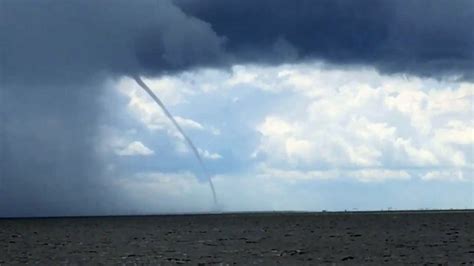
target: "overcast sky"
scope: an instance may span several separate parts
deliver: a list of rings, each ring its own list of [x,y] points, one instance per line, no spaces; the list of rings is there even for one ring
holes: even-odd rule
[[[28,216],[191,212],[216,211],[207,181],[194,156],[179,133],[152,100],[134,81],[133,76],[139,75],[166,105],[197,147],[213,179],[221,211],[328,210],[363,210],[441,208],[474,208],[474,32],[470,27],[474,22],[474,2],[469,0],[404,2],[368,0],[356,1],[262,0],[258,1],[216,0],[23,1],[3,0],[0,4],[1,63],[0,106],[0,216]]]

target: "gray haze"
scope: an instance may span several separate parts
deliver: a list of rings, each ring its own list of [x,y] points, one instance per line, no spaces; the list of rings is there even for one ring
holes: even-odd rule
[[[147,69],[141,65],[136,56],[145,42],[153,42],[153,50],[162,53],[162,62],[153,68],[153,73],[180,68],[192,61],[201,61],[218,57],[221,41],[212,31],[208,24],[189,17],[166,1],[36,1],[18,1],[2,0],[0,6],[1,32],[1,103],[1,143],[0,216],[59,215],[76,215],[124,212],[128,207],[118,203],[116,193],[108,187],[109,178],[104,173],[104,168],[96,148],[98,144],[98,123],[101,108],[98,101],[102,95],[103,81],[132,73],[147,73]]]
[[[117,195],[108,188],[109,177],[104,174],[102,162],[96,151],[100,110],[98,99],[102,94],[104,81],[126,75],[158,76],[162,74],[202,66],[225,67],[235,63],[281,63],[317,59],[340,65],[357,64],[373,66],[383,72],[397,72],[438,77],[453,75],[472,80],[474,52],[474,2],[469,0],[441,1],[418,1],[412,4],[401,1],[310,1],[262,0],[258,1],[226,0],[179,0],[172,2],[166,0],[112,1],[78,0],[63,1],[55,0],[0,0],[0,123],[0,216],[86,214],[103,214],[107,212],[125,212],[127,206],[115,206]]]

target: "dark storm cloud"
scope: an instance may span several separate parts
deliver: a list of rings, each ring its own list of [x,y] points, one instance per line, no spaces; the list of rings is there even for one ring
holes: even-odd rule
[[[30,1],[0,0],[0,73],[1,77],[0,94],[0,216],[36,215],[95,214],[127,210],[126,204],[115,208],[119,199],[109,186],[113,181],[103,173],[103,163],[97,151],[101,108],[99,101],[103,94],[104,81],[123,75],[158,73],[169,70],[177,70],[196,62],[218,61],[221,39],[217,37],[208,24],[188,16],[167,1],[142,0],[96,1],[73,0],[69,1]]]
[[[225,48],[238,61],[257,61],[273,63],[291,59],[318,59],[337,64],[358,64],[374,66],[384,72],[401,72],[438,77],[442,75],[463,75],[467,78],[473,78],[474,62],[474,32],[472,28],[474,21],[474,1],[466,0],[443,1],[439,0],[405,1],[391,1],[369,0],[356,1],[340,0],[266,0],[252,1],[230,0],[175,0],[185,12],[210,23],[217,34],[226,38]]]
[[[433,75],[444,74],[469,74],[473,68],[474,34],[470,26],[474,23],[474,1],[466,0],[443,1],[439,0],[401,1],[364,0],[358,1],[336,0],[263,0],[253,1],[231,0],[176,0],[172,2],[166,0],[114,1],[60,1],[56,0],[28,1],[3,0],[1,4],[2,70],[6,83],[37,82],[50,83],[54,81],[76,82],[106,75],[120,75],[134,73],[157,75],[165,71],[174,71],[202,65],[216,66],[237,63],[252,62],[273,63],[299,60],[320,59],[334,63],[345,64],[349,63],[373,65],[384,71]]]
[[[48,83],[57,82],[62,83],[81,82],[102,75],[115,75],[142,72],[147,68],[156,72],[169,69],[177,69],[198,62],[216,60],[220,51],[220,40],[206,23],[187,16],[167,1],[142,0],[138,1],[85,1],[81,0],[63,1],[44,0],[40,1],[23,1],[3,0],[1,5],[2,23],[2,48],[4,55],[2,62],[2,70],[7,83]],[[150,63],[148,58],[154,58],[154,63]]]
[[[33,215],[101,213],[112,208],[107,202],[115,201],[114,193],[107,190],[108,181],[101,170],[102,164],[95,150],[101,108],[98,101],[104,81],[124,75],[157,75],[202,66],[224,67],[236,63],[280,63],[316,59],[338,64],[358,64],[374,66],[384,72],[404,72],[438,77],[448,73],[472,78],[474,32],[471,28],[474,23],[474,1],[377,1],[247,0],[141,0],[137,1],[121,0],[67,0],[0,0],[0,151],[0,215]]]

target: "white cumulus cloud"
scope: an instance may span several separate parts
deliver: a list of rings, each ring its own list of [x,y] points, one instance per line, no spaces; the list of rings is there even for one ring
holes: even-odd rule
[[[431,177],[427,173],[452,169],[466,173],[473,167],[474,123],[473,116],[474,84],[453,79],[440,80],[404,75],[384,75],[371,68],[343,68],[329,67],[321,63],[304,64],[272,66],[242,65],[233,66],[230,71],[206,69],[195,70],[147,81],[166,103],[177,108],[190,105],[197,100],[195,109],[205,107],[215,111],[207,111],[208,117],[200,117],[199,122],[181,114],[174,117],[185,130],[196,130],[206,134],[208,139],[219,139],[218,144],[238,158],[252,158],[247,167],[251,168],[263,162],[276,176],[286,170],[290,178],[299,175],[304,179],[332,171],[331,176],[350,178],[365,182],[389,180],[407,180],[413,177],[442,181],[442,175],[438,178]],[[179,135],[159,109],[132,80],[124,78],[118,85],[120,91],[129,98],[128,107],[135,117],[150,129],[166,131],[169,135],[180,139]],[[200,153],[205,158],[215,160],[222,158],[220,154],[201,149]],[[247,149],[247,154],[235,153],[236,146],[248,147],[251,142],[254,149]],[[180,140],[175,149],[181,153],[186,153],[185,144]],[[411,169],[417,169],[422,173],[412,174]],[[241,117],[235,113],[245,112]]]
[[[147,147],[142,143],[139,141],[133,141],[124,147],[120,148],[116,148],[115,153],[120,156],[150,156],[154,154],[154,151]]]

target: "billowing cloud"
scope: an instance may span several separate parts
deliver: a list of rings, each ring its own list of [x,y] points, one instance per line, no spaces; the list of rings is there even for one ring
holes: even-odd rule
[[[217,0],[171,0],[133,2],[121,0],[113,3],[92,1],[15,1],[9,0],[2,3],[2,24],[3,72],[5,84],[71,84],[102,77],[133,74],[154,75],[202,66],[227,66],[239,63],[280,63],[317,59],[338,64],[357,64],[373,66],[382,71],[438,76],[446,74],[472,79],[474,36],[470,28],[474,15],[474,4],[468,0],[456,0],[448,4],[442,1],[418,1],[414,3],[406,3],[366,0],[353,3],[345,1],[312,1],[300,0],[288,2],[283,0],[247,1],[233,0],[224,2]]]
[[[443,171],[432,171],[427,173],[421,177],[421,179],[426,181],[437,180],[460,181],[464,180],[464,175],[462,171],[456,170],[445,170]]]
[[[126,146],[125,147],[116,149],[115,153],[120,156],[149,156],[154,154],[154,151],[145,146],[144,144],[138,141],[135,141],[130,143]]]
[[[3,1],[2,6],[2,50],[4,51],[2,61],[2,70],[6,84],[62,84],[81,83],[101,76],[155,73],[182,68],[190,65],[194,62],[204,62],[216,59],[221,52],[221,38],[216,35],[209,24],[187,15],[167,0],[157,1],[146,0],[135,3],[127,1],[107,2],[85,1],[70,1],[66,2],[56,1]]]
[[[423,178],[427,173],[440,169],[447,171],[461,171],[468,177],[473,162],[470,150],[472,143],[472,96],[474,89],[471,83],[446,81],[412,76],[383,75],[371,68],[355,69],[328,69],[317,63],[271,67],[251,66],[235,66],[231,72],[211,73],[206,71],[188,72],[165,80],[171,84],[181,84],[181,91],[197,88],[192,95],[187,96],[199,105],[205,104],[205,98],[217,99],[224,104],[240,106],[238,110],[250,109],[255,112],[240,118],[232,117],[210,110],[204,119],[223,126],[229,122],[237,127],[220,127],[221,135],[210,137],[207,132],[204,138],[216,140],[219,148],[227,147],[234,149],[242,143],[253,143],[252,149],[244,153],[239,152],[239,157],[248,157],[247,167],[264,162],[265,168],[256,168],[255,175],[298,180],[351,179],[366,182],[418,179],[429,180],[444,180],[440,178]],[[232,142],[219,142],[220,138],[247,131],[247,138]],[[220,86],[217,90],[199,89],[198,84],[206,84],[211,80],[218,80]],[[256,96],[246,96],[245,88],[263,92],[258,103],[250,101]],[[175,107],[180,110],[179,106],[188,106],[183,102]],[[228,163],[225,154],[222,163]],[[272,100],[264,100],[270,96]]]
[[[276,94],[289,89],[305,96],[291,112],[287,110],[272,114],[264,118],[256,128],[262,135],[262,140],[256,152],[259,153],[281,165],[287,162],[294,165],[320,165],[320,167],[436,167],[440,166],[467,167],[473,162],[469,152],[458,145],[466,147],[472,142],[472,97],[474,87],[468,83],[445,83],[433,80],[414,78],[406,79],[394,76],[382,76],[369,70],[347,70],[345,75],[338,70],[334,71],[330,70],[321,71],[307,67],[298,68],[290,67],[282,67],[275,70],[268,67],[266,74],[274,73],[276,77],[273,83],[265,82]],[[354,76],[371,77],[366,82],[361,79],[344,82],[338,86],[339,80],[332,80],[337,75],[348,77]],[[457,107],[443,107],[451,104]]]
[[[457,0],[450,2],[424,0],[413,2],[366,0],[353,2],[340,0],[327,0],[321,1],[299,0],[294,1],[278,0],[249,1],[233,0],[228,1],[212,0],[176,0],[178,4],[187,13],[209,23],[218,35],[225,37],[225,49],[237,61],[252,61],[261,63],[318,59],[337,64],[371,65],[384,72],[396,72],[439,77],[441,75],[457,75],[472,79],[474,52],[474,36],[470,26],[473,22],[474,14],[474,3],[469,0]]]

